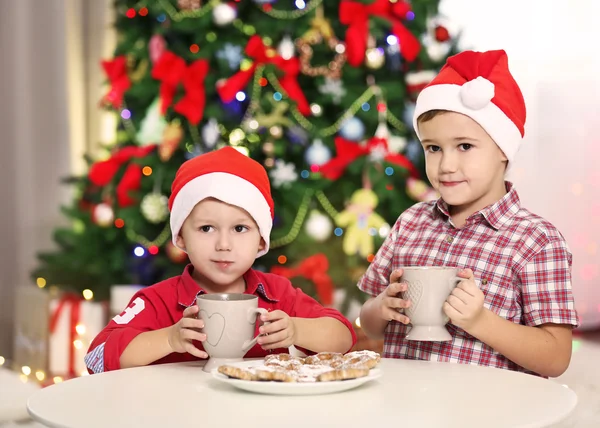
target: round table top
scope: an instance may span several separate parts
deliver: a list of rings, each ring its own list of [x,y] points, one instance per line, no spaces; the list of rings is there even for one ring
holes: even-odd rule
[[[35,420],[52,427],[152,427],[185,426],[193,419],[195,425],[206,427],[239,426],[250,428],[275,424],[289,428],[304,428],[315,426],[365,427],[392,422],[406,426],[459,428],[474,427],[544,427],[563,420],[576,406],[577,396],[573,391],[557,382],[521,373],[481,366],[408,360],[383,359],[378,367],[383,372],[381,377],[349,391],[325,395],[305,396],[273,396],[242,391],[215,379],[201,369],[203,362],[156,365],[116,371],[77,378],[45,388],[31,396],[27,405],[29,413]]]

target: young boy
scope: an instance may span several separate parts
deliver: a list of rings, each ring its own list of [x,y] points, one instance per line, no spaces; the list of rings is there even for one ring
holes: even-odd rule
[[[271,352],[287,352],[287,348],[293,345],[302,349],[317,352],[325,351],[346,352],[354,345],[356,339],[352,326],[346,318],[336,310],[323,307],[284,278],[251,269],[254,260],[268,251],[274,211],[269,182],[265,169],[258,163],[229,146],[197,157],[184,163],[176,174],[169,203],[171,214],[170,223],[174,244],[188,254],[191,263],[186,267],[182,275],[168,279],[138,292],[124,312],[114,318],[94,340],[85,359],[89,373],[96,373],[123,368],[153,364],[195,360],[209,357],[201,345],[207,336],[197,330],[203,328],[203,321],[197,318],[196,295],[203,293],[244,293],[258,295],[260,307],[270,311],[260,319],[268,324],[257,328],[261,335],[256,346],[249,350],[245,357],[262,357]]]
[[[560,376],[570,364],[572,330],[578,323],[571,287],[572,255],[562,235],[552,224],[522,207],[515,189],[511,183],[504,180],[506,168],[511,166],[523,136],[526,111],[523,96],[509,70],[506,52],[500,50],[480,53],[469,51],[451,57],[435,79],[419,94],[414,115],[414,125],[425,152],[427,177],[442,197],[434,202],[416,204],[401,215],[367,271],[357,286],[372,296],[363,306],[360,317],[362,326],[369,335],[384,338],[384,357],[456,362],[491,366],[552,377]],[[398,293],[407,289],[405,284],[399,282],[403,266],[450,266],[462,268],[462,281],[444,304],[443,310],[451,321],[447,326],[453,341],[443,342],[405,341],[409,320],[401,311],[412,303],[400,298]]]

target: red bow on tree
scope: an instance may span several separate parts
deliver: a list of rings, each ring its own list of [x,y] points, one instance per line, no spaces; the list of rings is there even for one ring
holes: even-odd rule
[[[113,178],[121,166],[132,158],[138,158],[145,157],[157,146],[151,145],[146,147],[128,146],[117,151],[107,160],[94,163],[91,167],[89,173],[89,178],[92,183],[97,186],[106,186]],[[130,192],[140,190],[142,174],[140,164],[130,163],[116,188],[117,201],[119,206],[123,208],[135,204],[136,201],[130,196]]]
[[[229,102],[233,100],[238,92],[247,87],[254,74],[258,65],[273,64],[282,72],[279,82],[289,98],[297,103],[298,110],[305,116],[310,114],[310,108],[305,96],[297,81],[297,77],[300,71],[300,64],[298,58],[293,57],[287,60],[278,55],[274,49],[265,46],[260,36],[255,35],[250,38],[247,44],[245,51],[248,56],[253,59],[252,65],[245,70],[241,70],[221,84],[216,88],[219,95],[224,102]]]
[[[299,276],[303,277],[311,281],[315,284],[317,295],[320,302],[324,305],[331,305],[333,301],[333,292],[334,286],[332,281],[327,273],[329,266],[327,257],[321,253],[308,257],[293,268],[289,268],[280,266],[275,266],[271,268],[271,273],[283,276],[289,279]]]
[[[401,154],[397,154],[389,153],[387,141],[385,138],[374,137],[369,140],[365,146],[346,140],[341,137],[335,137],[336,157],[320,167],[319,170],[323,176],[331,180],[337,180],[343,173],[348,166],[359,157],[381,152],[383,161],[399,166],[408,170],[411,176],[418,177],[418,172],[410,160]]]
[[[103,60],[101,63],[104,70],[110,82],[111,87],[108,93],[104,96],[103,101],[112,105],[116,109],[120,108],[123,101],[125,91],[129,89],[131,85],[130,79],[127,74],[126,57],[124,56],[119,56],[109,61]]]
[[[163,115],[172,104],[179,83],[182,83],[185,90],[185,96],[175,105],[174,110],[187,118],[192,125],[197,125],[201,121],[203,117],[206,99],[204,82],[209,70],[208,60],[202,59],[197,60],[188,66],[184,59],[169,51],[165,51],[160,57],[155,64],[151,73],[153,78],[161,81],[160,93],[161,101],[161,111]]]
[[[369,17],[373,16],[383,18],[390,22],[392,27],[392,32],[398,39],[402,54],[406,60],[411,61],[415,60],[420,50],[420,42],[401,22],[411,10],[410,4],[402,0],[393,3],[389,0],[378,0],[368,5],[350,0],[345,0],[340,4],[339,15],[341,24],[348,25],[346,36],[346,50],[347,60],[350,65],[357,67],[361,65],[364,59],[369,33]]]

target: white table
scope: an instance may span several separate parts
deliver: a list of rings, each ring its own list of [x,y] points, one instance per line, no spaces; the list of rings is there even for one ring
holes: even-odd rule
[[[28,399],[28,411],[35,420],[52,427],[87,428],[104,427],[173,427],[182,426],[263,428],[270,425],[290,428],[329,427],[362,428],[379,425],[444,428],[493,427],[527,428],[548,426],[563,419],[575,408],[577,397],[573,391],[557,382],[519,373],[479,366],[417,361],[383,359],[379,367],[384,374],[380,378],[350,391],[330,395],[308,396],[270,396],[241,391],[214,379],[200,368],[202,363],[171,364],[128,369],[78,378],[45,388]]]

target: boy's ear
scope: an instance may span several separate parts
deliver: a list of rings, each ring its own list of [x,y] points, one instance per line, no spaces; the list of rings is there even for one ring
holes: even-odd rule
[[[262,237],[261,237],[258,249],[257,253],[258,252],[263,251],[266,247],[266,243]]]
[[[177,239],[176,237],[176,241],[177,247],[178,247],[183,250],[186,251],[185,244],[183,237],[182,238],[181,234],[178,234]]]

